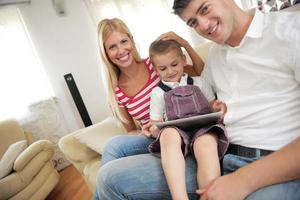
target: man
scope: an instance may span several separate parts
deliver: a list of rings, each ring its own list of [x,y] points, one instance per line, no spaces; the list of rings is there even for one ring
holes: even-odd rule
[[[215,42],[210,51],[203,75],[212,84],[219,99],[227,104],[228,108],[224,121],[231,144],[228,154],[223,157],[223,176],[214,180],[206,188],[200,188],[201,199],[233,200],[280,199],[300,199],[300,159],[299,155],[300,147],[300,60],[299,52],[300,48],[300,13],[287,11],[267,14],[263,14],[259,12],[244,12],[237,6],[233,0],[175,0],[173,8],[175,13],[202,36]],[[160,160],[148,154],[144,154],[120,159],[106,164],[101,169],[97,179],[100,199],[143,199],[171,199],[161,168]],[[196,165],[193,158],[188,157],[186,163],[186,175],[187,189],[190,199],[200,199],[194,192],[198,187],[196,183]]]
[[[223,173],[229,173],[256,160],[259,155],[247,156],[253,152],[258,152],[258,154],[267,154],[271,151],[277,151],[292,141],[300,135],[300,125],[294,122],[300,119],[300,57],[298,51],[300,47],[300,16],[299,12],[290,12],[264,14],[258,11],[244,12],[231,0],[175,0],[173,8],[175,13],[189,26],[195,29],[198,34],[217,43],[211,49],[204,74],[214,87],[219,99],[227,104],[228,110],[225,116],[224,122],[228,131],[229,140],[232,145],[229,149],[229,155],[225,156],[223,162]],[[202,189],[203,199],[213,197],[217,199],[224,198],[224,190],[228,181],[223,178],[223,183],[213,183],[206,189]],[[285,177],[278,177],[277,181],[271,180],[275,175],[262,176],[263,175],[256,180],[248,177],[253,187],[242,196],[243,199],[249,192],[253,192],[262,186],[289,180]],[[266,199],[281,198],[270,188]],[[289,194],[295,196],[286,196],[285,199],[298,199],[300,194]],[[289,179],[299,178],[297,170]],[[290,183],[277,187],[283,191]],[[249,171],[248,176],[259,171]],[[300,183],[298,179],[297,183],[299,189]],[[264,171],[271,170],[265,167]]]

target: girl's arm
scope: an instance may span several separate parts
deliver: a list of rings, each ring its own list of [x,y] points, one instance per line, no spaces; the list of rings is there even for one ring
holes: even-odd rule
[[[192,61],[192,66],[188,65],[185,70],[188,74],[192,76],[197,75],[195,76],[200,76],[202,72],[204,67],[204,63],[200,56],[198,54],[190,44],[184,39],[173,32],[168,32],[163,34],[157,39],[168,40],[175,40],[183,47],[184,47],[190,57]]]
[[[127,120],[126,124],[125,122],[122,122],[123,127],[125,128],[128,134],[136,134],[137,132],[140,128],[136,126],[136,125],[133,119],[129,113],[128,113],[127,109],[123,107],[119,107],[121,113],[125,118]]]

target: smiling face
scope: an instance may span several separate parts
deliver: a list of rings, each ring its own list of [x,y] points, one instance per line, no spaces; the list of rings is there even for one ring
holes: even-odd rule
[[[151,60],[152,62],[155,66],[158,73],[161,79],[162,80],[168,82],[179,82],[184,72],[184,67],[186,64],[186,59],[184,55],[180,55],[175,49],[173,49],[168,52],[161,54],[154,55],[152,59]]]
[[[110,35],[104,42],[104,44],[105,50],[110,61],[120,68],[124,67],[128,67],[135,61],[134,56],[135,49],[132,40],[127,34],[116,31],[112,31]]]
[[[228,43],[232,36],[234,31],[235,21],[233,11],[227,2],[227,0],[191,0],[188,4],[179,15],[187,24],[189,26],[195,29],[197,33],[206,38],[220,44]]]

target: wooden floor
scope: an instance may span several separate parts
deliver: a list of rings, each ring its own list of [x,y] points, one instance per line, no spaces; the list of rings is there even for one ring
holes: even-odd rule
[[[54,189],[49,195],[46,199],[47,200],[91,200],[93,196],[93,195],[88,188],[84,180],[80,174],[73,165],[71,165],[59,172],[61,177],[59,182]]]

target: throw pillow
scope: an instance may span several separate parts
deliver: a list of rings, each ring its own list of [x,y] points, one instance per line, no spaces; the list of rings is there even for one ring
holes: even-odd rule
[[[93,150],[99,153],[100,154],[102,154],[103,149],[107,141],[114,136],[118,135],[123,134],[125,133],[124,129],[120,126],[116,120],[111,117],[107,118],[101,122],[91,126],[78,131],[78,133],[75,133],[74,136],[79,142],[84,144]]]
[[[27,141],[25,140],[21,140],[10,145],[4,154],[0,161],[0,179],[8,175],[13,170],[13,166],[16,159],[27,147]]]

